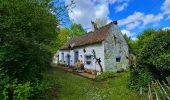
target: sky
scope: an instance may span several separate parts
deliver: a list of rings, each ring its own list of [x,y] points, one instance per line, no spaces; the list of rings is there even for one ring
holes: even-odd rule
[[[118,26],[121,30],[123,34],[126,34],[133,39],[137,39],[135,38],[143,31],[149,28],[154,29],[159,29],[170,26],[170,0],[74,0],[75,4],[75,7],[70,11],[68,11],[68,15],[70,20],[70,23],[77,23],[82,25],[84,29],[90,30],[91,28],[91,21],[93,21],[97,18],[106,19],[108,23],[116,20],[118,21]],[[64,1],[66,5],[70,4],[71,0],[64,0]]]

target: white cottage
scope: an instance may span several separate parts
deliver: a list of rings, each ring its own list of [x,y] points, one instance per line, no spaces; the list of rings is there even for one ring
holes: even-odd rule
[[[99,57],[101,60],[101,64],[103,68],[104,71],[116,71],[123,67],[125,70],[128,65],[128,61],[126,58],[126,57],[128,54],[128,46],[120,30],[117,25],[117,21],[114,21],[98,29],[96,26],[97,25],[93,22],[92,21],[93,28],[94,30],[82,36],[74,38],[72,38],[59,50],[58,57],[59,64],[62,64],[71,66],[75,66],[75,63],[79,60],[81,60],[83,62],[84,66],[84,68],[93,70],[100,71],[100,66],[96,62],[92,55],[93,55],[92,51],[94,50],[98,59]]]

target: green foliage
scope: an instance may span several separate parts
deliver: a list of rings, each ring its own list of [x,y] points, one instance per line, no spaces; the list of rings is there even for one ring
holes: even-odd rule
[[[15,81],[10,84],[6,84],[2,92],[3,93],[0,98],[1,99],[7,100],[8,98],[8,91],[10,88],[13,92],[13,99],[16,100],[28,100],[31,94],[32,89],[34,89],[30,86],[30,82],[27,82],[23,84],[21,84],[19,83],[18,85],[17,81]]]
[[[37,80],[37,81],[31,83],[31,82],[20,83],[19,84],[17,80],[11,80],[9,83],[9,80],[5,82],[7,84],[1,84],[0,96],[0,100],[7,100],[8,98],[8,93],[9,87],[12,91],[13,89],[13,96],[14,100],[42,100],[43,97],[46,91],[49,87],[48,83],[47,85],[46,82],[43,81],[43,82]]]
[[[65,8],[61,6],[59,1],[55,2],[59,5],[54,6],[54,2],[51,0],[0,0],[0,10],[1,14],[0,19],[0,99],[7,98],[6,93],[7,95],[7,90],[9,86],[13,89],[14,93],[14,100],[19,100],[36,99],[36,100],[42,97],[42,91],[46,90],[46,85],[39,80],[42,78],[42,73],[45,69],[49,68],[51,60],[52,60],[53,52],[57,50],[59,45],[62,45],[57,41],[66,41],[64,40],[59,40],[58,36],[59,30],[58,26],[60,22],[58,18],[62,15],[59,12],[64,10]]]
[[[152,81],[153,79],[154,81],[154,78],[151,72],[150,73],[148,69],[141,68],[143,69],[137,70],[139,71],[130,72],[129,86],[132,88],[139,90],[141,86],[142,87],[143,87],[144,90],[147,90],[148,86],[147,88],[148,83]]]
[[[5,71],[4,73],[0,67],[0,100],[6,97],[6,96],[3,95],[3,91],[6,86],[7,82],[8,84],[9,79],[8,75],[7,77],[5,73]]]
[[[50,9],[48,5],[46,5],[47,1],[45,0],[40,2],[37,0],[15,0],[11,1],[7,0],[3,0],[0,4],[1,8],[0,9],[1,13],[0,24],[0,29],[1,33],[0,35],[1,39],[0,44],[0,68],[3,68],[4,71],[7,71],[7,74],[10,78],[15,79],[17,78],[20,81],[35,80],[33,79],[40,78],[41,71],[45,69],[50,64],[52,56],[52,48],[57,37],[58,32],[56,28],[58,24],[58,22],[53,14],[49,12],[49,8]]]
[[[162,80],[169,75],[170,71],[170,33],[167,31],[157,31],[149,29],[150,30],[146,30],[138,36],[138,40],[134,42],[134,44],[130,46],[133,47],[133,53],[136,54],[137,60],[137,68],[138,70],[136,74],[138,75],[131,75],[130,79],[130,83],[131,85],[136,87],[139,89],[140,86],[147,86],[148,82],[152,81],[150,80],[158,79]]]
[[[14,100],[28,100],[28,98],[31,94],[32,87],[30,86],[30,82],[27,82],[23,84],[15,84],[13,85],[14,89]]]
[[[137,45],[136,44],[138,40],[133,40],[125,34],[123,36],[127,43],[129,48],[129,52],[135,54],[137,52],[134,50],[137,50],[136,47],[137,49]]]
[[[82,26],[80,25],[82,24],[75,24],[75,23],[71,25],[69,29],[70,29],[70,33],[69,36],[72,37],[80,36],[86,33],[86,29],[85,31]]]
[[[58,39],[57,43],[58,45],[57,44],[58,49],[61,47],[67,42],[69,34],[70,34],[70,30],[67,28],[62,28],[64,29],[60,29],[60,31],[58,35]]]
[[[108,72],[104,72],[99,75],[96,76],[95,80],[97,81],[101,81],[105,80],[109,78],[112,78],[116,76],[114,72],[110,71],[106,71]]]
[[[169,75],[167,74],[170,73],[170,63],[169,65],[170,59],[169,61],[170,57],[170,33],[165,31],[161,31],[155,32],[153,30],[152,34],[147,33],[146,35],[146,39],[144,38],[142,38],[143,42],[141,43],[142,45],[140,49],[139,48],[138,60],[139,65],[146,68],[153,73],[154,77],[160,79],[162,79]],[[149,39],[148,36],[148,35],[150,35]]]
[[[113,100],[111,99],[118,100],[133,100],[133,99],[137,100],[136,95],[137,97],[137,92],[129,89],[126,84],[128,78],[129,72],[127,72],[117,73],[117,77],[110,79],[106,81],[97,82],[92,80],[75,75],[71,73],[66,73],[60,69],[54,68],[52,70],[46,73],[44,73],[45,75],[44,79],[47,84],[53,84],[46,92],[46,98],[44,99],[53,100],[95,100]],[[61,85],[61,87],[57,87],[60,86]],[[58,85],[59,83],[60,85]]]
[[[72,24],[69,28],[64,28],[60,29],[60,31],[57,38],[57,44],[56,42],[57,46],[57,50],[58,49],[64,45],[68,40],[69,36],[70,38],[80,36],[86,33],[86,29],[85,31],[82,26],[80,25],[82,24],[74,24],[76,23]]]

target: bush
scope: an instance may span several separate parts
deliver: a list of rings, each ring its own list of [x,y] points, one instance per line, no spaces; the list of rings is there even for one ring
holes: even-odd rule
[[[132,72],[131,73],[129,82],[129,86],[132,88],[139,90],[141,86],[144,90],[147,90],[147,86],[149,82],[150,83],[153,79],[154,81],[154,78],[151,72],[149,72],[149,70],[143,68],[141,69],[137,72],[138,71]]]
[[[132,72],[131,71],[129,84],[131,88],[132,87],[139,89],[141,87],[146,87],[148,83],[149,82],[155,79],[163,80],[169,75],[170,71],[170,33],[166,31],[160,31],[152,30],[148,29],[150,30],[146,30],[138,36],[138,40],[135,41],[133,45],[130,46],[133,47],[134,50],[132,50],[135,55],[136,53],[137,63],[137,70],[134,72]]]
[[[169,33],[165,31],[159,31],[154,34],[151,35],[149,39],[146,40],[148,41],[144,43],[142,48],[140,50],[138,57],[138,64],[143,67],[144,67],[150,71],[154,76],[156,78],[161,80],[168,76],[170,72],[170,33]],[[147,38],[149,37],[145,37]]]
[[[14,81],[13,79],[13,81],[10,85],[8,84],[3,87],[3,90],[1,90],[0,99],[0,100],[4,100],[8,99],[8,91],[9,89],[13,91],[13,99],[16,100],[42,100],[43,96],[43,92],[49,88],[47,84],[46,83],[38,82],[38,81],[33,83],[29,82],[27,82],[20,84],[22,83],[17,83],[17,81]]]
[[[46,0],[42,0],[44,1],[40,2],[37,0],[15,0],[11,1],[7,0],[3,0],[0,4],[1,8],[0,11],[2,12],[0,22],[1,20],[0,27],[1,34],[0,35],[1,39],[0,44],[0,68],[2,68],[7,71],[7,75],[12,79],[18,79],[18,81],[26,82],[29,81],[35,80],[35,78],[40,78],[41,74],[40,73],[49,66],[52,59],[51,59],[53,55],[52,53],[53,49],[53,45],[56,43],[57,39],[58,31],[56,27],[57,25],[58,27],[58,22],[53,14],[49,12],[49,8],[48,3]]]
[[[1,99],[6,99],[4,100],[9,99],[8,96],[8,90],[12,91],[11,92],[12,95],[13,93],[13,99],[16,100],[28,100],[31,95],[31,93],[33,89],[33,87],[31,87],[30,82],[22,83],[24,84],[18,84],[16,81],[10,84],[5,85],[5,87],[3,89],[2,94],[3,92]]]
[[[115,77],[115,73],[111,71],[106,71],[108,72],[104,72],[99,75],[98,74],[94,80],[97,81],[103,81],[109,78],[111,78]]]

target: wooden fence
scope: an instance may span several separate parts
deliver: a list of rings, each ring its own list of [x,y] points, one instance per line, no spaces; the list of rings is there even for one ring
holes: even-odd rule
[[[142,87],[140,88],[140,92],[141,100],[170,100],[170,84],[163,82],[165,81],[160,82],[159,80],[153,80],[152,82],[148,83],[148,89],[147,93],[143,91]],[[169,81],[168,79],[167,81]]]

